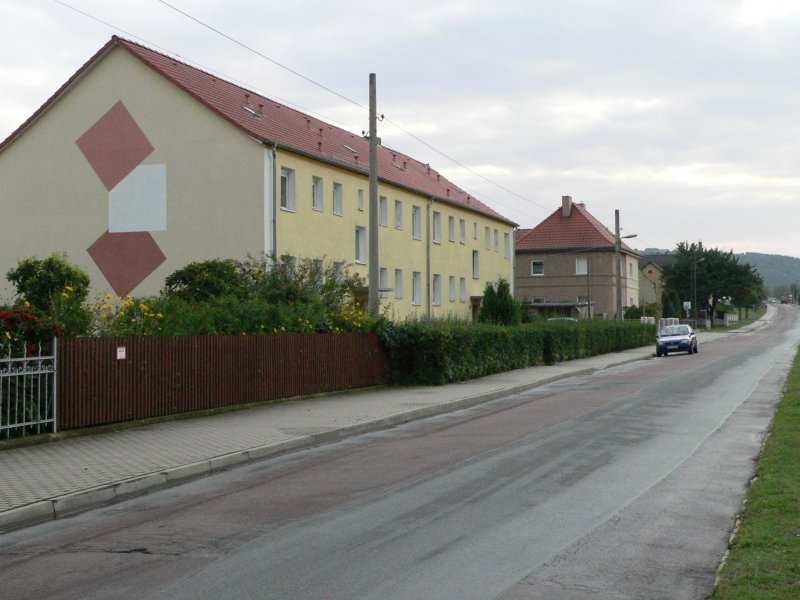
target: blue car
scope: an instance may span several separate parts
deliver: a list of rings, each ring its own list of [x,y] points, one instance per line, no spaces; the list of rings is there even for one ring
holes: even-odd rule
[[[698,352],[698,344],[695,332],[689,325],[683,324],[665,326],[656,337],[656,357],[666,356],[669,352],[685,352],[692,354]]]

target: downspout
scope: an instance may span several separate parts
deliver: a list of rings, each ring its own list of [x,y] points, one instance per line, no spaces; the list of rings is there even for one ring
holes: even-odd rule
[[[431,206],[433,202],[433,198],[430,198],[426,207],[426,316],[430,319],[432,315],[431,300]]]
[[[270,253],[273,258],[277,258],[278,254],[277,245],[277,193],[278,189],[277,178],[277,143],[273,142],[271,151],[273,172],[272,177],[272,196],[271,219],[271,227],[272,239]]]

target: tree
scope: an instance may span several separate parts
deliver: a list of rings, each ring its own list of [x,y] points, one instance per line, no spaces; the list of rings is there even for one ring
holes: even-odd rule
[[[667,298],[672,299],[676,296],[683,301],[693,302],[697,299],[697,309],[706,311],[713,320],[719,302],[724,300],[732,302],[736,306],[746,306],[753,303],[753,298],[759,298],[763,283],[757,271],[749,264],[740,264],[732,251],[725,252],[715,248],[707,249],[703,247],[702,242],[689,244],[681,241],[674,252],[677,260],[663,267],[665,307]]]
[[[487,284],[484,293],[481,309],[478,320],[483,323],[490,323],[502,325],[516,325],[521,323],[521,309],[519,304],[511,295],[509,282],[501,278],[497,283],[497,291],[491,284]]]

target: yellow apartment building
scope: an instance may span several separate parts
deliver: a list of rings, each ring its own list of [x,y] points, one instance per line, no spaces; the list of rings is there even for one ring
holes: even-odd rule
[[[346,131],[170,57],[115,36],[0,146],[0,184],[4,217],[0,222],[0,268],[4,275],[20,258],[63,252],[90,274],[94,288],[124,296],[157,294],[169,274],[193,261],[262,255],[321,259],[368,277],[369,139]],[[515,224],[456,186],[428,165],[388,148],[378,147],[380,301],[383,310],[395,318],[418,315],[473,317],[486,284],[503,278],[513,283],[513,241]],[[14,291],[4,279],[0,284],[0,300],[9,300]]]

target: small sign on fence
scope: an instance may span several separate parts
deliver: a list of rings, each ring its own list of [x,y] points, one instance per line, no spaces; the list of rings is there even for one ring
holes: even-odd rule
[[[116,359],[119,360],[125,360],[126,358],[126,347],[122,346],[120,346],[116,348]]]

